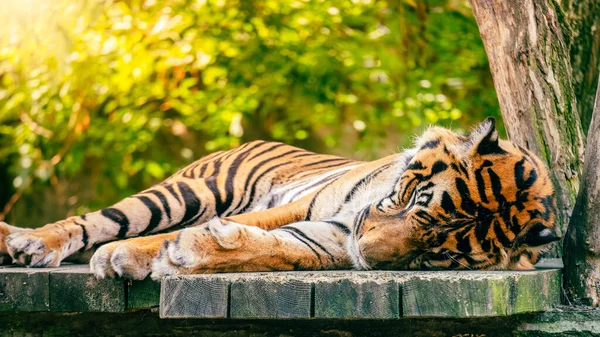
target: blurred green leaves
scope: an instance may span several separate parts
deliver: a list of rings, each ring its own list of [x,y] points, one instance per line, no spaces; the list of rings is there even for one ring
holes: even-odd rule
[[[0,162],[7,167],[7,186],[14,190],[34,190],[74,176],[85,176],[95,183],[95,197],[102,199],[98,205],[80,202],[81,210],[114,201],[163,178],[204,153],[233,147],[252,138],[274,139],[320,151],[327,151],[369,160],[408,145],[412,135],[433,122],[462,129],[488,115],[500,115],[479,33],[465,1],[454,0],[410,1],[333,0],[329,1],[253,0],[174,0],[118,1],[16,0],[3,3],[0,19],[8,23],[0,32]]]

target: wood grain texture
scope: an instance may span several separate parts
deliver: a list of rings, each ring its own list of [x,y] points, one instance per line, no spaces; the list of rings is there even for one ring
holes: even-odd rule
[[[329,318],[392,319],[400,317],[400,295],[399,291],[400,283],[396,281],[392,280],[381,282],[371,281],[361,282],[351,279],[346,279],[329,283],[327,282],[322,282],[315,284],[315,317],[322,318]]]
[[[231,286],[230,310],[231,318],[243,318],[247,319],[260,318],[311,318],[311,290],[312,284],[303,280],[295,279],[285,280],[280,282],[263,279],[252,279],[244,280],[232,281]]]
[[[396,319],[402,317],[493,317],[547,310],[560,303],[560,265],[556,261],[544,261],[543,269],[522,272],[510,271],[485,272],[481,271],[401,272],[367,271],[352,271],[291,272],[273,273],[246,273],[181,276],[163,279],[161,294],[161,318],[197,318],[226,317],[229,309],[229,318],[258,319],[293,318],[346,319]]]
[[[125,309],[126,301],[125,296],[126,286],[123,280],[115,279],[97,279],[89,270],[88,265],[78,265],[74,266],[66,267],[50,270],[49,284],[50,302],[50,310],[56,312],[123,312]]]
[[[545,311],[560,303],[560,282],[561,272],[557,269],[545,269],[533,271],[517,272],[512,271],[498,272],[440,272],[420,273],[402,285],[402,300],[403,316],[408,317],[483,317],[506,316],[521,313]]]
[[[565,240],[565,248],[567,253],[564,258],[565,264],[565,286],[571,301],[576,304],[590,305],[596,307],[600,306],[600,176],[600,80],[596,96],[592,121],[588,133],[584,171],[578,196],[571,220],[572,224],[567,233]]]
[[[161,283],[160,306],[160,314],[161,318],[228,318],[228,312],[229,280],[218,277],[212,278],[175,277],[163,279]]]
[[[306,319],[310,318],[371,319],[396,319],[402,317],[466,317],[501,316],[546,310],[559,303],[561,267],[556,261],[545,260],[537,271],[517,272],[448,271],[444,272],[338,271],[248,273],[177,276],[164,279],[160,287],[160,315],[164,318],[224,318],[249,319]],[[159,283],[150,280],[127,282],[120,280],[97,280],[86,265],[43,269],[8,267],[0,268],[0,311],[38,312],[42,311],[61,312],[113,312],[136,311],[156,307]]]

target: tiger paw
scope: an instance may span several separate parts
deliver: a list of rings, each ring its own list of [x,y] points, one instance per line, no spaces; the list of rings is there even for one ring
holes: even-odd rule
[[[103,278],[107,277],[111,278],[118,277],[122,277],[130,279],[143,279],[149,274],[152,260],[155,256],[155,252],[128,242],[114,242],[102,246],[95,252],[90,261],[90,270],[99,278]]]
[[[90,261],[90,265],[91,271],[99,278],[112,277],[122,277],[132,279],[143,279],[150,273],[152,260],[157,256],[161,246],[165,240],[175,239],[177,233],[165,233],[151,236],[133,238],[122,241],[117,241],[106,244],[97,249]]]
[[[166,241],[152,264],[152,272],[151,277],[158,280],[166,276],[231,271],[240,269],[241,265],[253,257],[245,247],[254,238],[264,238],[266,233],[264,230],[231,222],[224,223],[218,219],[213,219],[203,226],[185,229],[181,231],[175,240]]]
[[[10,234],[6,238],[6,245],[7,251],[14,263],[26,266],[35,267],[55,267],[59,266],[61,261],[60,246],[51,234],[43,233],[38,233],[34,230],[29,230]]]
[[[151,277],[156,280],[160,280],[164,277],[168,276],[184,274],[192,274],[194,267],[203,265],[202,260],[208,253],[207,247],[212,240],[207,226],[201,226],[203,227],[185,229],[181,231],[175,240],[169,240],[164,242],[157,256],[152,263],[152,268]]]

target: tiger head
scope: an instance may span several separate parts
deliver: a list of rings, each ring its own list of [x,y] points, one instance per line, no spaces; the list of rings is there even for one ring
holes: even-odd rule
[[[362,257],[369,267],[380,269],[533,269],[533,265],[538,261],[542,247],[559,239],[555,219],[555,204],[551,179],[543,163],[531,152],[508,141],[499,139],[494,118],[488,118],[467,136],[461,135],[444,128],[434,127],[425,132],[416,143],[416,148],[406,165],[405,169],[388,199],[371,206],[366,211],[363,223],[355,234]]]

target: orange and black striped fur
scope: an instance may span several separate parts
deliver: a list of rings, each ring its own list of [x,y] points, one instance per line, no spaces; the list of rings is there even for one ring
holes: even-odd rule
[[[541,247],[556,240],[553,190],[549,176],[542,162],[530,152],[498,137],[493,118],[488,118],[467,137],[439,127],[432,127],[421,136],[413,149],[371,162],[360,162],[334,156],[318,154],[279,143],[255,141],[229,151],[215,153],[199,160],[157,185],[99,211],[53,223],[38,229],[24,230],[0,223],[0,255],[19,264],[35,267],[57,266],[65,259],[88,260],[94,273],[100,277],[122,276],[139,280],[151,273],[154,278],[177,274],[242,271],[345,269],[531,269],[539,259]]]

